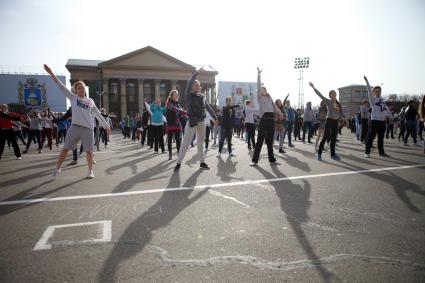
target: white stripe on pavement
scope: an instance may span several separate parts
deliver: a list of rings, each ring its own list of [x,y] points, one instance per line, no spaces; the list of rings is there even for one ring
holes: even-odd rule
[[[110,197],[127,196],[133,195],[157,193],[177,191],[208,189],[225,187],[247,185],[253,184],[278,182],[282,181],[326,177],[346,175],[360,174],[385,171],[400,170],[414,168],[425,167],[425,164],[420,164],[416,165],[410,165],[394,167],[390,167],[370,169],[351,171],[345,171],[339,172],[318,174],[287,177],[255,180],[251,180],[236,182],[223,183],[204,185],[199,185],[191,187],[183,187],[167,188],[144,190],[131,191],[127,192],[111,193],[87,195],[69,196],[48,198],[28,199],[9,201],[4,201],[0,202],[0,206],[8,205],[23,204],[46,202],[63,201],[70,200],[89,199]]]

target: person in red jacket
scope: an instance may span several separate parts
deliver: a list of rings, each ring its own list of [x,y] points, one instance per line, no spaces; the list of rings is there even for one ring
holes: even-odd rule
[[[11,115],[8,111],[8,107],[6,104],[2,104],[1,106],[0,104],[0,129],[1,127],[0,134],[0,160],[4,149],[5,143],[7,139],[11,142],[13,147],[16,158],[19,160],[21,159],[21,153],[19,147],[17,143],[16,137],[14,133],[13,127],[12,120],[19,121],[20,121],[20,117],[19,116]]]

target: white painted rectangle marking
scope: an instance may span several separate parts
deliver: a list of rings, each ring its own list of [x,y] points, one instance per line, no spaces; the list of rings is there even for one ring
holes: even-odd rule
[[[52,248],[55,244],[62,247],[65,246],[73,246],[81,244],[89,244],[110,242],[112,237],[112,230],[111,226],[112,222],[111,220],[106,220],[104,221],[100,221],[77,223],[48,226],[40,239],[36,244],[33,250],[35,251],[40,250],[47,250]],[[81,241],[71,241],[49,242],[49,241],[52,236],[57,229],[73,227],[83,226],[87,226],[90,225],[102,225],[102,238],[97,238],[89,239]]]

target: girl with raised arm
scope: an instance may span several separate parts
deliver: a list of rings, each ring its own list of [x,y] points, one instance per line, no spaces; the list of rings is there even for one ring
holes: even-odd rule
[[[336,98],[336,91],[332,89],[329,93],[330,100],[325,97],[317,90],[311,81],[309,84],[320,98],[325,101],[327,109],[327,114],[325,124],[324,136],[319,144],[319,148],[317,154],[317,160],[321,161],[322,159],[321,155],[324,147],[325,142],[330,138],[330,144],[331,158],[335,160],[340,160],[340,157],[336,154],[335,149],[336,141],[338,130],[338,124],[339,120],[343,118],[344,116],[342,112],[342,107],[340,103]]]
[[[182,129],[181,120],[183,115],[187,115],[187,112],[181,108],[178,102],[179,95],[177,90],[172,90],[169,95],[166,102],[166,108],[167,106],[166,115],[167,123],[166,128],[168,144],[169,160],[173,159],[172,158],[172,146],[173,136],[176,142],[177,154],[179,153],[181,142],[181,133]]]
[[[93,113],[101,124],[104,129],[110,134],[111,130],[109,125],[100,113],[93,100],[86,97],[84,82],[80,81],[75,82],[72,89],[76,92],[74,93],[67,89],[65,85],[61,82],[58,79],[49,67],[45,63],[44,68],[48,74],[52,77],[53,81],[58,85],[60,89],[71,102],[72,114],[72,123],[67,133],[63,148],[60,154],[54,171],[51,177],[52,181],[56,178],[57,174],[61,172],[61,166],[69,150],[74,148],[80,139],[87,156],[87,162],[89,171],[87,175],[89,179],[94,178],[93,169],[92,171],[93,161],[94,125]]]
[[[205,154],[203,148],[206,128],[205,123],[206,112],[207,110],[216,123],[217,117],[210,105],[206,102],[205,97],[202,93],[201,83],[197,79],[200,70],[202,72],[202,67],[199,71],[194,71],[191,78],[188,83],[184,94],[187,107],[188,120],[186,124],[183,142],[180,149],[174,171],[179,170],[188,148],[196,132],[198,143],[197,141],[198,152],[201,157],[200,164],[200,168],[205,169],[209,169],[208,165],[205,162]]]
[[[270,95],[267,93],[267,89],[261,84],[261,74],[262,70],[257,67],[257,97],[259,108],[259,116],[261,117],[259,125],[258,137],[253,156],[250,166],[256,166],[259,160],[260,153],[264,141],[266,141],[268,153],[268,158],[271,165],[277,164],[273,152],[273,144],[275,125],[275,115],[276,113],[279,119],[283,119],[283,114],[274,102]]]
[[[367,135],[365,149],[365,158],[370,158],[370,153],[373,141],[376,135],[378,135],[378,150],[380,156],[388,157],[384,150],[384,138],[386,127],[385,121],[386,117],[392,117],[392,115],[381,97],[381,86],[376,86],[372,89],[366,76],[364,76],[367,86],[369,96],[369,100],[372,111],[370,116],[371,120],[370,130]]]

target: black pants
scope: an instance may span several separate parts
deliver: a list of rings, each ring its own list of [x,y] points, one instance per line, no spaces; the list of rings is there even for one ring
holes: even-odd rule
[[[106,147],[107,145],[108,139],[108,135],[106,130],[102,128],[100,128],[100,132],[102,141],[103,142]]]
[[[273,144],[275,124],[274,119],[274,113],[264,113],[264,114],[260,121],[259,126],[258,136],[253,157],[251,162],[258,163],[259,158],[262,146],[265,140],[267,145],[268,155],[269,162],[273,162],[276,161],[273,152]]]
[[[18,131],[13,132],[15,133],[16,140],[17,139],[18,141],[18,137],[22,142],[26,147],[26,143],[23,136],[21,131],[20,130]]]
[[[303,128],[303,135],[302,139],[304,143],[305,141],[305,135],[308,130],[308,141],[310,144],[311,140],[312,135],[313,137],[312,128],[312,122],[310,121],[306,121],[305,123],[304,121]]]
[[[219,151],[221,154],[225,139],[227,139],[228,149],[229,155],[232,151],[232,143],[231,145],[233,130],[232,132],[232,128],[229,128],[221,127],[219,146]]]
[[[425,123],[420,121],[419,124],[419,131],[418,131],[421,141],[423,138],[424,124]]]
[[[404,135],[406,130],[405,121],[406,120],[401,120],[399,126],[400,124],[400,131],[398,139],[400,140],[400,137],[403,141],[404,139]]]
[[[300,136],[301,131],[300,122],[298,121],[293,121],[295,122],[290,122],[292,123],[288,126],[286,127],[288,128],[287,131],[292,132],[292,128],[293,128],[294,136],[294,140],[301,140],[301,134]],[[288,134],[288,144],[291,144],[291,140]]]
[[[369,125],[369,120],[367,119],[361,119],[361,125],[362,129],[361,134],[361,140],[362,142],[365,141],[365,140],[367,136]]]
[[[338,130],[338,120],[327,118],[325,124],[324,136],[323,137],[319,145],[318,154],[321,154],[323,150],[325,142],[330,139],[330,150],[331,156],[335,156],[336,155],[335,150],[336,141]]]
[[[385,153],[384,148],[384,137],[386,128],[385,121],[372,120],[371,123],[371,127],[367,137],[366,144],[365,152],[366,154],[370,154],[370,152],[375,136],[378,135],[378,148],[379,154],[383,154]]]
[[[386,137],[388,140],[389,136],[390,134],[391,136],[391,138],[394,139],[394,125],[388,125],[386,131]]]
[[[40,151],[41,147],[41,131],[39,130],[30,130],[28,137],[27,145],[26,146],[26,150],[28,150],[34,137],[36,138],[39,148],[38,148]]]
[[[248,141],[248,148],[251,148],[251,142],[252,144],[252,145],[255,149],[255,124],[251,123],[245,123],[247,139]]]
[[[206,126],[205,141],[205,148],[208,149],[209,143],[210,138],[211,128],[210,126]]]
[[[172,144],[173,136],[174,136],[176,143],[177,153],[179,153],[181,142],[181,131],[177,131],[179,132],[167,132],[168,147],[169,155],[172,155]]]
[[[163,125],[151,125],[151,128],[153,132],[154,144],[154,151],[158,152],[158,147],[160,147],[163,153],[165,151],[164,144],[164,134]]]
[[[19,147],[17,143],[16,137],[14,132],[13,129],[4,129],[0,130],[0,159],[1,157],[5,146],[6,140],[10,140],[10,141],[12,144],[14,151],[16,157],[21,157],[21,155]]]

